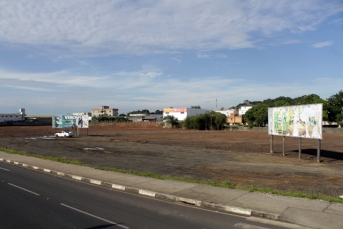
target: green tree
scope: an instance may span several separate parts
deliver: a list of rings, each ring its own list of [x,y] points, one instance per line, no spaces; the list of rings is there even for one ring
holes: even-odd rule
[[[196,109],[200,109],[202,108],[198,105],[199,106],[192,106],[190,107]]]
[[[328,108],[328,121],[331,122],[337,122],[338,124],[342,122],[343,118],[343,90],[341,90],[336,94],[332,95],[328,100],[327,104]]]
[[[153,113],[158,114],[163,114],[163,111],[159,110],[157,110]]]
[[[268,106],[264,104],[259,104],[254,106],[245,113],[243,117],[244,119],[248,124],[250,128],[254,127],[255,126],[265,126],[268,122]]]
[[[169,115],[165,117],[162,119],[166,121],[167,124],[168,122],[169,126],[170,124],[172,128],[174,128],[178,127],[179,123],[178,119],[176,117]]]
[[[226,122],[226,115],[223,114],[218,112],[214,112],[214,124],[216,128],[216,130],[218,130],[222,129],[223,126]]]

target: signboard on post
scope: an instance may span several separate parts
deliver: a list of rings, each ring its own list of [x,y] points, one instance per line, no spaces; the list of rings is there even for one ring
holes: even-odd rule
[[[52,127],[55,128],[88,128],[89,126],[89,119],[87,115],[55,115],[57,116],[52,116]]]
[[[309,104],[307,105],[300,105],[292,106],[278,107],[268,108],[268,132],[270,135],[274,135],[295,137],[317,139],[322,139],[322,128],[323,108],[323,104]]]

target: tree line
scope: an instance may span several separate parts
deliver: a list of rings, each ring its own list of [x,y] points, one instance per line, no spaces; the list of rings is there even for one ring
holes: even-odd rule
[[[169,116],[164,117],[164,119],[171,127],[176,128],[194,129],[199,130],[219,130],[223,129],[225,124],[226,124],[226,115],[213,111],[209,112],[206,112],[206,113],[194,116],[188,116],[184,121],[180,121],[176,118],[173,116],[167,115]]]
[[[243,117],[244,121],[247,122],[250,127],[257,126],[265,126],[268,122],[268,107],[276,107],[308,104],[312,104],[323,103],[323,120],[330,123],[335,122],[340,123],[343,119],[342,107],[343,109],[343,92],[342,90],[337,93],[331,96],[327,100],[321,99],[318,95],[314,94],[306,95],[299,97],[293,98],[281,96],[274,99],[269,99],[262,101],[257,101],[249,102],[254,106],[245,113]],[[239,107],[246,104],[239,104],[238,107]]]

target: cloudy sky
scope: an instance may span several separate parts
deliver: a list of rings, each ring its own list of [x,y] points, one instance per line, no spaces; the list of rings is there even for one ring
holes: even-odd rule
[[[322,0],[283,1],[253,0],[247,1],[187,0],[148,0],[144,1],[122,0],[53,0],[0,0],[0,113],[16,113],[22,106],[28,115],[48,115],[90,111],[103,105],[119,109],[119,113],[145,109],[152,111],[169,107],[188,107],[195,105],[210,109],[218,108],[236,105],[246,99],[253,101],[283,96],[296,97],[308,94],[316,94],[325,99],[343,89],[343,1]]]

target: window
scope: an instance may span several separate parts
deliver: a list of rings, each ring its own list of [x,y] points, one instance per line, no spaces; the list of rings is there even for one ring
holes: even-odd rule
[[[169,114],[169,112],[166,112],[166,114]]]
[[[181,112],[181,114],[184,114],[184,112]]]

